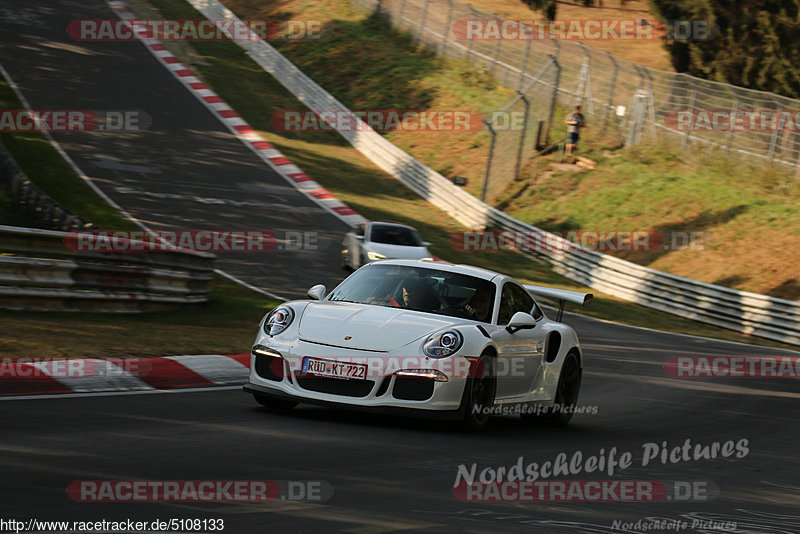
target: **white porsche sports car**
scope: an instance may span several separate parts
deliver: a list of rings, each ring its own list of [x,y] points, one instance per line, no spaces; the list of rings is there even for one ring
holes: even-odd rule
[[[274,409],[290,409],[302,402],[461,419],[471,428],[483,428],[492,414],[520,413],[524,419],[544,419],[555,424],[566,424],[573,414],[581,381],[583,357],[575,330],[559,321],[565,300],[586,305],[593,295],[535,286],[524,286],[508,276],[471,266],[415,260],[386,260],[366,265],[349,276],[328,295],[321,284],[307,291],[312,300],[299,300],[283,303],[262,318],[252,350],[249,381],[243,388],[261,404]],[[560,301],[558,320],[548,319],[531,294]]]
[[[433,259],[432,255],[427,248],[430,244],[421,240],[416,230],[412,227],[399,224],[384,222],[365,222],[358,225],[352,230],[346,233],[342,243],[341,256],[341,266],[347,270],[354,270],[373,261],[387,259]]]

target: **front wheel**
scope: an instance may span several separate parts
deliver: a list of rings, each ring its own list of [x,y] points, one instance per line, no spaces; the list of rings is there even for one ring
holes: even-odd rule
[[[494,403],[496,392],[496,379],[492,357],[485,353],[471,367],[470,376],[467,380],[463,399],[464,413],[464,426],[471,430],[481,430],[488,424]]]
[[[276,411],[288,411],[297,406],[298,402],[289,400],[279,399],[259,394],[253,394],[256,401],[263,406]]]

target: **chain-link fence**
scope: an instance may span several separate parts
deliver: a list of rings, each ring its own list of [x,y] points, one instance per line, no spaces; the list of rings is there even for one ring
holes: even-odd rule
[[[522,176],[523,167],[540,144],[547,138],[549,126],[553,122],[560,68],[556,60],[552,57],[539,73],[511,100],[502,108],[487,115],[483,121],[490,134],[490,144],[487,156],[481,193],[481,200],[490,202],[514,180]]]
[[[643,139],[664,137],[686,143],[697,142],[765,162],[772,162],[796,168],[800,167],[800,101],[766,92],[746,89],[693,77],[689,75],[646,68],[577,42],[552,39],[467,39],[463,28],[466,21],[502,21],[495,15],[480,11],[457,0],[351,0],[353,4],[367,10],[379,10],[390,18],[394,26],[415,36],[417,42],[435,49],[439,54],[481,65],[494,75],[502,85],[521,91],[528,103],[539,101],[548,89],[556,95],[558,103],[567,106],[582,104],[584,113],[593,126],[600,125],[602,133],[617,133],[630,145]],[[489,183],[509,181],[507,173],[520,170],[519,162],[507,162],[508,153],[499,158],[493,156],[487,164]],[[502,144],[504,150],[511,151],[507,145],[530,147],[529,128],[516,131],[517,139],[495,140],[494,151]],[[505,107],[515,109],[526,106],[526,102],[519,96]],[[556,63],[558,77],[543,77],[542,73]],[[536,124],[545,115],[552,119],[553,108],[529,121]],[[547,132],[552,120],[544,119]]]

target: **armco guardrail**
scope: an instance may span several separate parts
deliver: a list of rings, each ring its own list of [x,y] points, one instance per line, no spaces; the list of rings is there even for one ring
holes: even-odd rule
[[[69,249],[65,240],[75,235],[64,232],[7,226],[0,226],[0,309],[13,310],[83,311],[90,312],[136,312],[162,310],[190,304],[199,304],[207,300],[213,273],[213,254],[188,250],[133,252],[82,252]]]
[[[61,206],[44,193],[26,177],[17,163],[0,142],[0,182],[4,182],[8,191],[21,210],[25,212],[43,227],[56,230],[70,230],[87,228],[93,226]]]
[[[548,261],[554,271],[570,279],[607,294],[679,316],[776,341],[800,345],[800,303],[717,286],[667,274],[579,247],[559,237],[517,220],[475,198],[362,124],[356,129],[338,132],[376,165],[469,228],[498,228],[521,232],[533,240],[542,239],[549,247],[532,247],[542,252],[528,253],[529,258]],[[319,112],[334,110],[349,112],[346,108],[264,40],[235,40],[263,68],[271,74],[311,110]],[[221,20],[239,20],[235,15],[216,0],[186,0],[208,18],[216,21],[221,30],[230,36],[230,28],[222,25]]]

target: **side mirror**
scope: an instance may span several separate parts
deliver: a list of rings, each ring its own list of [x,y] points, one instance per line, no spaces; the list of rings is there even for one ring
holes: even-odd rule
[[[355,238],[360,241],[363,241],[365,238],[365,236],[361,235],[355,235]]]
[[[431,246],[431,242],[425,241],[423,241],[422,244],[423,247],[426,247]]]
[[[326,293],[326,286],[321,284],[312,286],[307,292],[307,295],[311,298],[317,300],[322,300]]]
[[[535,327],[537,320],[529,314],[524,312],[516,312],[511,319],[506,327],[507,331],[512,334],[522,329],[530,329]]]

